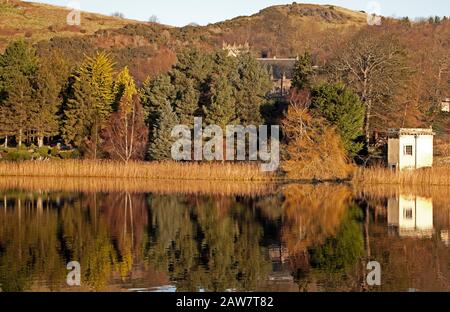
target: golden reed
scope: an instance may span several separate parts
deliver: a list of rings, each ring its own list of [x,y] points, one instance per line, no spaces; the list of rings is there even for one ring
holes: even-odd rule
[[[76,192],[89,193],[106,192],[152,193],[164,195],[171,194],[196,195],[233,196],[253,197],[258,196],[267,195],[275,193],[279,185],[275,183],[265,182],[252,182],[252,183],[237,181],[222,181],[218,183],[214,181],[161,180],[109,178],[104,179],[94,178],[85,178],[75,177],[69,178],[53,177],[49,178],[41,177],[17,177],[13,178],[5,177],[0,177],[0,192],[3,190],[19,190],[35,192],[46,192],[50,191],[55,192]]]
[[[415,170],[395,171],[385,168],[358,168],[353,179],[354,184],[367,185],[408,185],[412,186],[416,185],[437,186],[450,186],[450,167],[435,167],[433,168]]]
[[[36,161],[14,162],[0,162],[0,177],[72,177],[95,178],[121,178],[144,179],[183,180],[234,181],[268,181],[275,180],[276,176],[274,173],[262,172],[257,163],[219,163],[215,162],[207,163],[184,163],[168,161],[166,162],[131,162],[127,163],[111,161],[67,160],[59,161]]]

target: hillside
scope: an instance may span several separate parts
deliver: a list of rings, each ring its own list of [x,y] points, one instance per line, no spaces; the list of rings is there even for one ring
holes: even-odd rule
[[[92,34],[101,29],[113,29],[120,28],[135,21],[101,15],[90,13],[83,13],[81,17],[81,26],[69,26],[66,22],[67,16],[70,12],[67,8],[63,7],[25,2],[16,0],[0,0],[0,50],[4,49],[8,42],[14,39],[22,37],[28,38],[33,41],[45,40],[57,36],[71,37]]]
[[[215,39],[216,44],[223,40],[229,42],[248,42],[256,52],[270,56],[293,56],[305,49],[311,50],[324,43],[323,41],[329,40],[329,34],[342,34],[353,31],[367,24],[366,13],[356,12],[335,6],[325,5],[299,4],[295,3],[288,5],[281,5],[269,7],[251,16],[238,17],[230,20],[207,26],[207,37]]]
[[[311,52],[318,64],[325,62],[339,43],[347,34],[351,35],[366,24],[366,15],[361,12],[356,12],[339,7],[304,4],[279,5],[266,8],[253,15],[237,17],[233,19],[205,26],[188,26],[180,28],[151,23],[141,22],[83,12],[81,26],[68,26],[66,22],[68,8],[11,0],[0,0],[0,51],[4,49],[9,41],[24,38],[38,44],[38,50],[44,54],[51,50],[58,50],[72,63],[77,64],[86,54],[90,54],[99,49],[107,50],[114,56],[118,66],[128,65],[138,81],[143,81],[147,75],[166,71],[176,61],[176,53],[181,49],[194,46],[208,50],[222,47],[223,42],[241,44],[248,42],[252,51],[258,56],[292,57],[307,51]]]

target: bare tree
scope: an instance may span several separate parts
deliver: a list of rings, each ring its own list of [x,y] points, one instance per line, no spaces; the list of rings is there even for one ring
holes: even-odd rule
[[[143,109],[138,96],[136,94],[133,98],[131,105],[120,102],[118,111],[112,114],[109,125],[103,132],[103,137],[105,141],[104,146],[104,150],[114,159],[118,159],[127,162],[130,160],[136,160],[143,159],[148,137],[148,129],[145,125],[144,118]]]
[[[375,27],[370,27],[360,32],[348,42],[345,45],[332,65],[333,70],[337,73],[338,77],[343,80],[357,91],[366,108],[364,129],[367,147],[370,143],[370,136],[372,128],[372,118],[387,108],[390,101],[398,90],[408,78],[409,69],[406,63],[406,55],[403,49],[393,35],[387,33],[383,30]]]

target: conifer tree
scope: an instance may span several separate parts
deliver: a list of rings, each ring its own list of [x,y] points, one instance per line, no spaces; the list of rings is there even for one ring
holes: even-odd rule
[[[299,57],[294,66],[293,73],[292,83],[292,87],[297,88],[298,90],[311,89],[311,80],[314,72],[311,55],[307,52],[305,52],[304,55]]]
[[[160,75],[154,78],[148,78],[144,83],[141,92],[141,98],[142,104],[144,108],[146,117],[146,121],[151,129],[159,116],[159,113],[163,108],[172,103],[174,95],[174,88],[168,75]]]
[[[64,122],[63,135],[67,143],[80,148],[85,155],[95,158],[99,157],[99,148],[102,142],[100,136],[101,132],[110,116],[114,99],[113,84],[113,64],[110,59],[109,55],[102,52],[97,54],[93,58],[87,57],[73,78],[72,95],[67,104],[64,114]]]
[[[38,64],[35,50],[28,44],[23,41],[17,41],[10,44],[5,51],[0,57],[0,111],[1,115],[0,120],[0,134],[5,135],[5,145],[7,145],[7,135],[14,135],[19,146],[21,146],[26,132],[29,128],[31,118],[30,114],[33,104],[36,74]]]
[[[44,137],[49,137],[57,135],[59,131],[59,122],[57,114],[60,108],[61,99],[60,96],[61,86],[58,82],[58,80],[52,72],[52,68],[49,67],[53,64],[43,63],[45,64],[40,64],[38,73],[36,79],[36,87],[34,99],[34,104],[31,111],[32,117],[31,129],[36,132],[38,141],[38,146],[42,147],[44,143]]]
[[[341,84],[323,84],[316,87],[312,90],[312,99],[310,109],[314,116],[323,118],[336,127],[338,132],[341,136],[344,147],[350,156],[356,156],[362,149],[365,143],[356,141],[363,135],[363,130],[365,109],[363,104],[356,93],[347,88]]]
[[[150,160],[171,160],[171,148],[174,140],[171,136],[171,132],[174,126],[178,125],[178,119],[172,108],[168,102],[162,108],[156,121],[156,123],[153,129],[153,139],[150,145],[148,153]]]
[[[261,106],[267,102],[266,96],[272,88],[272,84],[268,73],[257,61],[250,53],[240,54],[238,58],[238,65],[237,69],[239,77],[236,84],[237,91],[236,96],[237,105],[236,110],[242,124],[247,125],[251,124],[256,125],[261,124],[262,120],[261,111]]]
[[[26,130],[29,129],[30,123],[30,108],[33,97],[33,89],[29,80],[23,73],[16,71],[10,72],[9,79],[14,82],[14,85],[10,85],[8,89],[8,96],[3,106],[6,115],[9,119],[10,131],[15,134],[17,145],[21,147],[24,139]]]
[[[211,78],[209,93],[209,102],[207,106],[203,107],[205,118],[205,123],[209,125],[218,125],[224,129],[228,125],[238,123],[238,117],[236,114],[236,105],[233,87],[229,83],[226,77],[220,75],[216,75]]]
[[[173,83],[175,87],[175,98],[174,100],[175,112],[179,118],[180,124],[192,126],[194,117],[195,117],[199,110],[200,91],[196,87],[193,79],[187,77],[184,73],[178,72],[173,72]]]

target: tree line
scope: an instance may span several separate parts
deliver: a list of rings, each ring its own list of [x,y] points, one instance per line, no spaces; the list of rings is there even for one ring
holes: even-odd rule
[[[175,124],[192,125],[194,116],[202,116],[206,122],[224,126],[230,124],[260,124],[263,120],[261,112],[263,106],[267,101],[266,95],[272,86],[268,74],[252,55],[247,54],[234,58],[228,57],[224,51],[206,53],[193,49],[179,54],[178,61],[168,73],[150,77],[139,87],[126,66],[116,73],[115,64],[110,55],[103,51],[86,57],[80,66],[72,68],[62,55],[55,55],[51,58],[39,56],[34,48],[21,40],[9,45],[0,58],[0,135],[4,140],[4,148],[15,146],[20,150],[33,146],[44,149],[46,145],[57,145],[78,151],[83,157],[95,159],[108,158],[126,161],[133,159],[170,160],[171,130]]]

